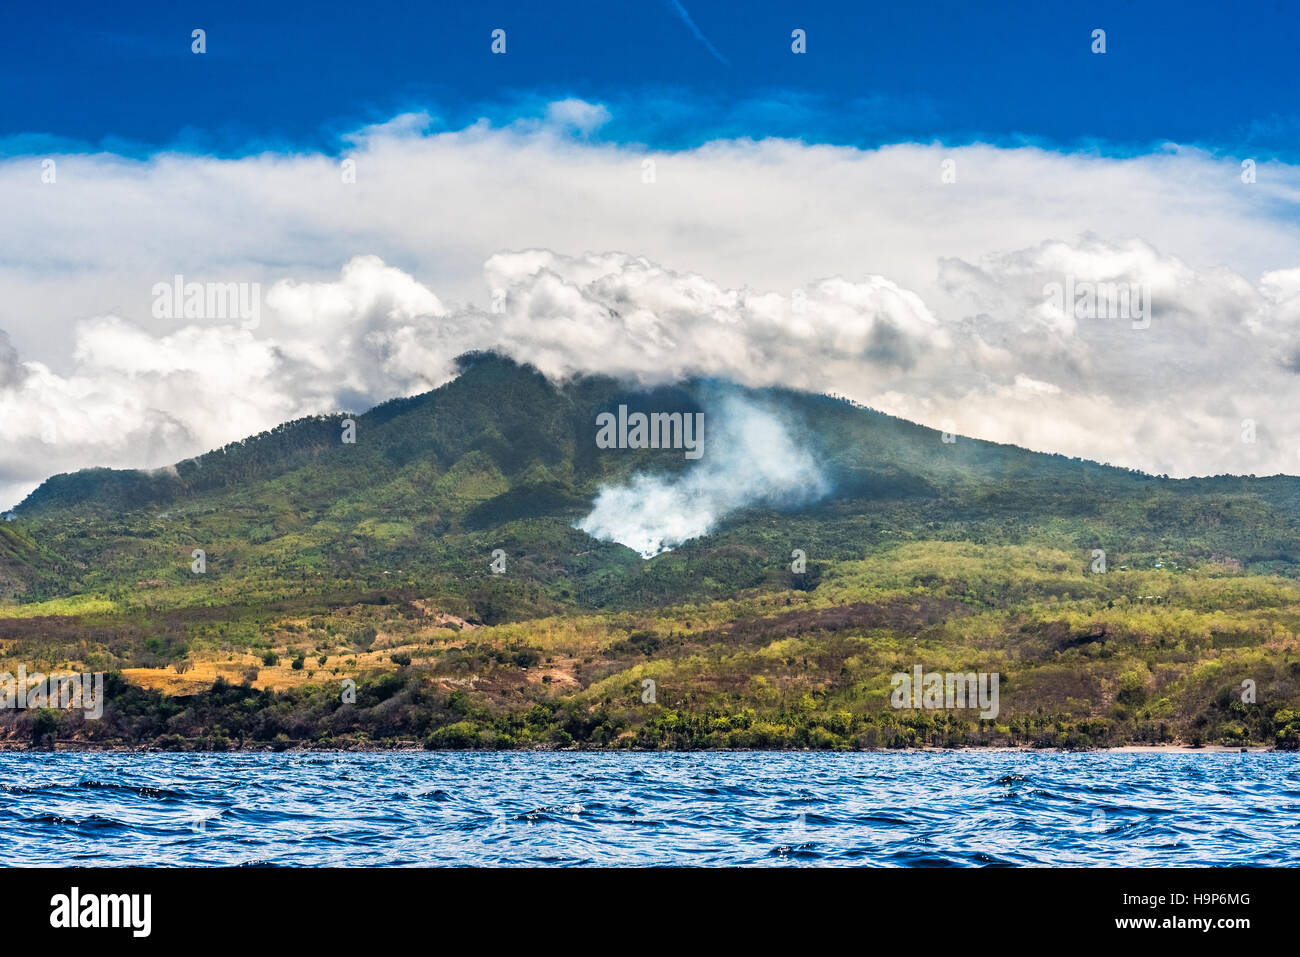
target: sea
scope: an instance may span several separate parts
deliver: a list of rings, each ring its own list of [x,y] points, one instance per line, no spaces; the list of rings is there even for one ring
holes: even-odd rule
[[[0,753],[0,862],[7,866],[263,867],[544,866],[800,867],[1294,866],[1300,863],[1300,755],[1270,752],[1161,753],[924,751],[889,753],[757,752],[621,753],[530,752],[238,753]]]

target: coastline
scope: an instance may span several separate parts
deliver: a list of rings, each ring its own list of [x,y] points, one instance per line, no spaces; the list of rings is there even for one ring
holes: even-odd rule
[[[917,748],[880,748],[845,750],[801,748],[749,749],[715,748],[674,749],[614,748],[576,748],[428,749],[417,743],[403,742],[390,747],[349,748],[300,746],[286,747],[243,747],[220,750],[195,750],[113,745],[98,746],[81,742],[59,742],[53,747],[36,748],[0,742],[0,755],[14,753],[50,754],[61,753],[234,754],[321,754],[466,753],[498,754],[517,753],[626,754],[768,753],[773,754],[912,754],[969,753],[1082,754],[1189,754],[1288,753],[1279,748],[1260,745],[1246,746],[1207,745],[1196,747],[1178,744],[1160,745],[1122,745],[1087,748],[972,746]]]

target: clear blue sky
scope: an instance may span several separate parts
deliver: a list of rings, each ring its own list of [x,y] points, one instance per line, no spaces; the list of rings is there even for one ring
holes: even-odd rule
[[[861,146],[902,140],[1013,143],[1027,140],[1068,149],[1098,144],[1107,153],[1141,152],[1169,139],[1239,156],[1295,160],[1300,152],[1300,7],[1291,0],[1265,0],[1244,5],[1192,2],[1008,2],[986,5],[938,0],[902,3],[836,2],[744,3],[703,0],[464,2],[318,2],[289,5],[241,0],[197,3],[157,0],[120,4],[76,0],[56,4],[8,3],[0,30],[0,149],[9,153],[48,149],[61,140],[136,153],[169,146],[228,155],[269,147],[338,150],[340,133],[412,109],[427,109],[453,128],[482,115],[503,123],[549,99],[574,96],[607,103],[617,117],[601,136],[671,148],[722,136],[779,135]],[[495,27],[507,29],[508,55],[491,55],[489,33]],[[808,33],[808,54],[790,53],[790,31],[798,26]],[[190,30],[206,29],[208,53],[190,53]],[[1090,32],[1106,29],[1108,53],[1090,53]]]

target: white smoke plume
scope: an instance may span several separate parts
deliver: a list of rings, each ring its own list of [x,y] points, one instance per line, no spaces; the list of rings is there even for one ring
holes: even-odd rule
[[[734,394],[727,394],[706,406],[704,454],[699,462],[674,475],[636,474],[627,484],[602,487],[591,511],[576,527],[598,539],[622,543],[648,558],[711,532],[728,514],[756,504],[789,509],[815,501],[830,492],[831,483],[818,464],[814,451],[794,436],[789,426],[772,410]]]

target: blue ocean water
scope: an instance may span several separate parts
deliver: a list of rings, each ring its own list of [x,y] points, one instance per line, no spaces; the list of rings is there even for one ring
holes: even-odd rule
[[[598,865],[757,866],[1300,865],[1300,758],[1276,753],[1141,754],[988,752],[591,754],[510,752],[506,753],[228,754],[0,753],[0,839],[10,866],[207,866]]]

